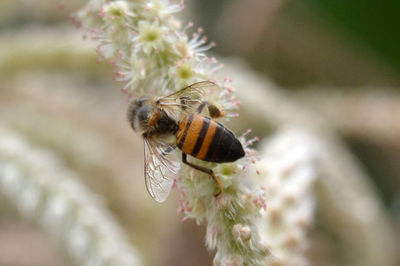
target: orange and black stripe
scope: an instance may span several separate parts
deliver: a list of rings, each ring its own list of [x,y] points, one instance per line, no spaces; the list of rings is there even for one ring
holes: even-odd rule
[[[178,126],[178,130],[176,134],[177,140],[177,144],[178,148],[182,149],[183,145],[184,144],[186,139],[187,133],[190,127],[193,120],[193,114],[188,115],[190,116],[185,116],[180,122]]]
[[[182,120],[179,124],[179,128],[177,134],[177,146],[185,153],[202,160],[214,162],[228,162],[236,160],[244,156],[244,152],[240,143],[232,133],[222,125],[211,119],[198,114],[190,114],[182,119]]]

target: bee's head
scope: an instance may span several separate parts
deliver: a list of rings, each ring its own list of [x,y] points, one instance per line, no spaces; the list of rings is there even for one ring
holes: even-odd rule
[[[140,98],[133,100],[130,105],[128,110],[127,117],[130,124],[134,131],[138,132],[139,131],[147,131],[149,127],[148,123],[153,110],[155,108],[150,99],[146,97],[140,97]]]

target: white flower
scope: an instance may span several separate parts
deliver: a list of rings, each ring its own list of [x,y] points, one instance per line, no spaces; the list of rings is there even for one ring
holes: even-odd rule
[[[156,53],[165,49],[165,41],[163,37],[167,30],[164,26],[160,26],[158,22],[149,23],[146,21],[140,21],[138,28],[138,33],[132,40],[134,47],[132,48],[138,52],[142,51],[148,55],[151,53]]]
[[[244,245],[244,243],[243,242],[249,241],[252,235],[251,234],[251,230],[249,226],[246,226],[242,224],[235,224],[233,227],[233,232],[232,232],[235,237],[237,242],[243,243],[242,245]]]
[[[187,84],[191,84],[195,82],[198,77],[196,75],[196,71],[195,69],[193,60],[186,59],[182,59],[182,60],[177,62],[176,65],[171,68],[171,75],[175,76],[176,82],[178,87],[183,87],[187,85]]]
[[[132,4],[127,2],[128,1],[113,1],[108,4],[104,5],[101,9],[100,14],[106,22],[108,25],[119,24],[123,24],[129,21],[130,21],[131,18],[135,16],[135,15],[132,8]]]
[[[149,62],[142,59],[138,58],[133,54],[128,61],[123,59],[117,63],[118,66],[118,70],[116,70],[115,75],[116,80],[124,83],[125,84],[122,90],[127,92],[131,94],[132,93],[137,90],[141,82],[143,82],[147,76],[148,66],[145,64]]]
[[[172,32],[175,34],[177,41],[174,46],[174,48],[178,54],[185,58],[189,58],[191,57],[199,59],[202,57],[206,57],[205,51],[206,51],[216,46],[215,42],[207,42],[207,37],[203,35],[203,29],[198,27],[197,32],[192,34],[192,38],[189,38],[186,32],[188,29],[192,28],[193,24],[189,23],[182,31],[177,30]]]
[[[184,9],[184,4],[183,0],[179,3],[175,4],[171,3],[171,1],[167,0],[149,0],[145,5],[145,6],[144,10],[149,12],[155,17],[160,19],[164,19],[175,13],[179,12]]]

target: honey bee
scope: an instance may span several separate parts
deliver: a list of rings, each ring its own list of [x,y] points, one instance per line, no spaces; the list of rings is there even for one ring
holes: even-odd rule
[[[211,169],[187,161],[187,154],[204,161],[219,163],[232,162],[244,156],[244,150],[240,142],[231,131],[213,119],[223,116],[222,112],[213,104],[202,100],[207,90],[220,90],[215,83],[208,81],[202,81],[193,84],[169,95],[156,99],[142,97],[132,101],[128,110],[128,119],[134,131],[139,133],[143,136],[144,144],[145,169],[144,171],[146,188],[153,199],[159,202],[165,201],[172,187],[174,181],[173,177],[180,168],[180,163],[173,151],[178,147],[182,152],[182,162],[187,165],[212,177],[218,186],[217,196],[222,192],[223,188],[218,178]],[[208,115],[203,113],[207,107]]]

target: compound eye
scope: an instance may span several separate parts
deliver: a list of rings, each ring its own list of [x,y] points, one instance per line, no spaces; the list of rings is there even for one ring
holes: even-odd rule
[[[145,105],[139,108],[137,115],[138,121],[141,128],[141,129],[145,130],[148,128],[148,124],[149,120],[151,114],[152,106],[148,105]]]
[[[149,111],[148,108],[142,108],[144,109],[140,109],[138,113],[138,117],[140,122],[147,122],[148,118]]]

